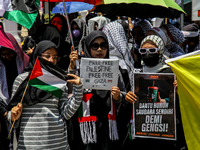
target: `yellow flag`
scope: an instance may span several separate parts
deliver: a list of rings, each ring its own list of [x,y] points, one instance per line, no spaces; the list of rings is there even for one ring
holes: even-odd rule
[[[186,142],[189,150],[199,150],[200,148],[200,50],[193,52],[182,56],[171,59],[164,61],[169,65],[170,65],[177,78],[178,88],[179,99],[180,103],[180,107],[182,119],[183,126]]]

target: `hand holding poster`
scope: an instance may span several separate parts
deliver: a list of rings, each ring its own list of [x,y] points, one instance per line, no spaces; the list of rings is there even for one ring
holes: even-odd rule
[[[175,92],[173,84],[174,80],[174,74],[170,73],[161,74],[159,73],[152,74],[144,73],[137,73],[133,76],[135,76],[135,93],[138,97],[138,99],[136,103],[135,104],[135,137],[157,138],[162,139],[167,139],[174,140],[176,139],[175,114]]]
[[[110,90],[113,86],[117,86],[118,79],[119,65],[119,61],[116,59],[106,59],[88,58],[82,58],[81,61],[80,73],[80,77],[82,81],[83,85],[83,88],[92,89],[106,90]]]

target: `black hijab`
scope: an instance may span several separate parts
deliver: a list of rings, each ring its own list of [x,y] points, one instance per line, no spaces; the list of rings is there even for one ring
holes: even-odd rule
[[[20,102],[25,89],[32,70],[34,66],[37,56],[41,56],[41,55],[44,51],[53,47],[57,51],[56,45],[53,42],[45,40],[38,43],[38,44],[36,48],[33,52],[32,56],[32,60],[29,62],[29,66],[23,71],[28,72],[29,72],[29,75],[27,77],[21,84],[18,88],[14,96],[12,97],[10,102],[8,106],[8,110],[10,110]],[[28,86],[28,87],[23,100],[23,107],[29,106],[43,101],[52,96],[51,94],[39,89],[32,86]]]
[[[91,112],[97,115],[102,117],[107,115],[110,110],[111,104],[110,95],[110,91],[108,90],[92,90],[93,95],[91,99],[92,106],[91,105]],[[85,57],[88,58],[92,58],[90,50],[90,46],[95,39],[100,37],[104,38],[105,42],[109,43],[108,42],[106,35],[105,36],[104,32],[98,30],[94,30],[96,31],[92,31],[86,38],[85,41],[85,49],[84,47]],[[107,47],[107,53],[105,58],[109,59],[109,47]],[[96,105],[96,107],[92,107],[93,105]],[[104,108],[104,109],[102,112],[102,108]],[[106,105],[107,107],[104,106]]]
[[[85,57],[88,58],[92,58],[90,48],[90,46],[95,39],[100,37],[104,38],[105,42],[109,43],[108,42],[107,36],[104,34],[105,33],[99,30],[94,30],[96,31],[93,31],[87,36],[85,40],[84,49]],[[109,44],[108,44],[106,57],[104,58],[109,58]]]
[[[9,50],[13,51],[15,54],[15,55],[12,60],[8,60],[5,58],[0,57],[2,58],[0,58],[2,62],[5,67],[7,83],[7,85],[9,97],[11,97],[12,87],[14,81],[18,74],[18,70],[17,66],[16,59],[17,54],[16,51],[13,50],[8,48],[1,47],[0,49],[0,53],[4,50],[8,49]]]
[[[48,24],[50,25],[45,24],[41,26],[36,30],[34,37],[34,39],[36,43],[37,44],[42,41],[44,40],[48,40],[54,43],[57,47],[59,51],[63,48],[63,45],[62,44],[64,41],[61,36],[59,31],[54,25]]]
[[[61,59],[59,60],[58,65],[59,67],[65,70],[67,70],[70,62],[69,59],[69,55],[71,51],[71,45],[63,39],[58,29],[53,25],[50,24],[46,25],[47,24],[40,26],[36,31],[34,38],[37,44],[42,41],[45,40],[49,40],[53,42],[56,46],[58,50],[58,55]]]

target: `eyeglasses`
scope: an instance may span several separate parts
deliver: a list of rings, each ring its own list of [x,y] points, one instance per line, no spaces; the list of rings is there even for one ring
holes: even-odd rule
[[[149,49],[145,48],[139,48],[139,53],[142,54],[146,54],[147,52],[147,50],[150,54],[154,54],[160,50],[157,48],[147,48]]]
[[[46,54],[48,55],[41,55],[42,57],[48,59],[48,61],[51,57],[55,63],[56,62],[57,62],[61,59],[57,56],[53,56]]]
[[[137,32],[133,31],[132,34],[132,36],[136,36],[136,34],[139,36],[145,36],[145,33],[141,31]]]
[[[90,46],[91,49],[94,50],[98,50],[99,48],[99,46],[102,50],[106,50],[108,46],[109,45],[105,42],[103,42],[99,44],[97,43],[92,43]]]

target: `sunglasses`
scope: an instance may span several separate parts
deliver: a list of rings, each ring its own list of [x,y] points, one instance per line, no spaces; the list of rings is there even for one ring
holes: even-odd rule
[[[139,48],[139,53],[142,54],[146,54],[147,52],[147,50],[150,54],[154,54],[160,50],[157,48],[148,48],[150,49],[144,48]]]
[[[105,42],[103,42],[99,44],[97,43],[92,43],[90,46],[91,49],[94,50],[98,50],[99,48],[99,46],[102,50],[106,50],[108,46],[109,45]]]
[[[145,36],[144,32],[141,31],[137,32],[133,31],[132,34],[132,36],[136,36],[136,34],[139,36]]]

